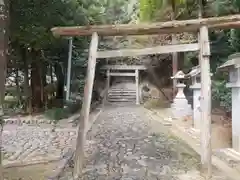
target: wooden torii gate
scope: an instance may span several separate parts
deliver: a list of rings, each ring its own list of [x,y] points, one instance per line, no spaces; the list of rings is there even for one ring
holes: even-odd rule
[[[81,176],[84,156],[84,147],[86,139],[86,129],[88,125],[89,116],[95,72],[96,60],[98,58],[120,57],[127,56],[137,56],[142,55],[178,52],[199,51],[199,62],[201,69],[201,85],[202,89],[201,94],[201,112],[202,116],[201,141],[201,150],[202,148],[201,157],[202,169],[208,171],[208,179],[211,175],[212,167],[211,157],[212,153],[211,144],[211,90],[210,67],[209,59],[210,53],[210,49],[208,33],[208,29],[215,29],[222,28],[220,29],[240,28],[240,15],[234,15],[232,16],[206,18],[178,21],[173,21],[148,24],[101,25],[97,26],[87,26],[65,27],[56,27],[52,29],[53,35],[73,37],[74,36],[92,36],[90,47],[87,74],[84,92],[84,99],[80,121],[75,157],[75,162],[74,173],[75,177]],[[98,46],[99,42],[98,36],[114,36],[137,35],[169,34],[179,33],[183,32],[199,32],[199,38],[198,43],[190,44],[184,44],[160,46],[150,48],[138,49],[127,49],[107,51],[98,51]]]

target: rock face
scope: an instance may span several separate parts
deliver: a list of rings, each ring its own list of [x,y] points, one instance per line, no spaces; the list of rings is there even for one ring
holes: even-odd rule
[[[142,94],[144,98],[145,97],[154,98],[159,99],[161,95],[159,94],[161,94],[159,90],[154,86],[147,82],[145,82],[140,85]]]

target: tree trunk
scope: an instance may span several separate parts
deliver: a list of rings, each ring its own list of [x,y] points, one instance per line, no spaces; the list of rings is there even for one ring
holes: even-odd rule
[[[0,34],[0,59],[0,73],[1,71],[0,80],[0,94],[1,92],[0,99],[0,113],[2,116],[3,112],[3,106],[5,95],[5,84],[6,74],[7,60],[8,42],[8,30],[6,29],[8,24],[8,1],[6,0],[0,0],[0,16],[2,17],[0,23],[1,28],[2,30]]]
[[[4,180],[3,177],[3,168],[2,163],[3,159],[2,154],[2,149],[1,151],[2,147],[2,138],[3,126],[2,121],[3,123],[3,119],[0,119],[1,122],[2,120],[0,128],[0,136],[1,134],[0,141],[1,142],[0,146],[1,150],[0,148],[0,180]]]
[[[183,68],[184,70],[184,66],[185,54],[184,52],[180,52],[178,56],[178,68],[182,70]]]
[[[57,80],[57,87],[56,94],[56,98],[59,102],[59,107],[62,107],[63,106],[64,94],[64,71],[61,65],[56,63],[54,67],[55,68],[55,72]]]
[[[54,65],[50,64],[50,84],[53,85],[54,84],[53,71],[53,66]],[[55,94],[53,90],[51,94],[50,92],[50,98],[51,100],[53,96],[54,98]]]
[[[53,80],[54,82],[53,77],[53,67],[51,63],[49,69],[50,67],[50,83],[53,84]]]
[[[28,61],[26,55],[26,49],[22,48],[21,52],[23,63],[24,61],[24,88],[25,104],[25,111],[30,114],[32,113],[32,107],[31,98],[31,94],[29,82],[29,70]]]
[[[15,80],[17,95],[17,99],[18,105],[21,105],[22,101],[21,91],[19,81],[19,70],[17,67],[15,70],[16,77]]]
[[[46,63],[42,63],[41,66],[40,74],[41,78],[41,101],[43,102],[45,110],[47,106],[47,102],[48,100],[47,93],[45,96],[44,89],[44,88],[47,84],[46,76],[47,72],[47,65]]]
[[[43,105],[42,96],[42,85],[41,68],[40,64],[37,60],[37,52],[32,52],[33,61],[31,65],[31,80],[32,98],[32,105],[34,112],[40,112],[38,111],[42,110],[44,103]]]
[[[7,63],[8,43],[8,28],[9,14],[8,9],[9,5],[9,1],[7,0],[0,0],[0,18],[1,16],[0,23],[1,30],[0,35],[0,74],[1,72],[0,77],[0,122],[1,126],[0,133],[1,138],[0,139],[0,180],[3,180],[3,176],[2,157],[2,143],[2,139],[3,119],[3,106],[5,95],[5,89],[6,71]]]

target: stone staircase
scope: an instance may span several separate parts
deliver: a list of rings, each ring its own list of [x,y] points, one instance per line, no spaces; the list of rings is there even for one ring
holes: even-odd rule
[[[135,102],[136,100],[136,92],[135,90],[121,89],[111,89],[110,91],[109,89],[108,96],[108,101],[111,102]]]
[[[136,93],[135,84],[133,83],[120,83],[113,86],[109,89],[107,98],[108,102],[113,103],[136,103]]]

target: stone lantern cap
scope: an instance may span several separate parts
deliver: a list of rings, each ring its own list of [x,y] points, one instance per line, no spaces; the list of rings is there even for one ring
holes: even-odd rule
[[[235,88],[240,88],[240,53],[236,53],[234,54],[233,54],[228,57],[228,61],[224,63],[224,64],[217,68],[220,69],[218,70],[224,71],[229,73],[229,83],[226,84],[226,87]]]
[[[240,53],[237,53],[233,54],[228,57],[228,61],[227,61],[219,67],[218,68],[219,70],[224,71],[228,71],[232,69],[235,69],[240,68]]]
[[[201,70],[200,71],[200,66],[199,65],[197,66],[192,67],[192,69],[187,75],[186,73],[186,77],[193,77],[200,76]]]
[[[199,65],[192,67],[192,70],[187,74],[186,75],[187,78],[192,77],[199,77],[201,73],[200,65]],[[211,76],[214,74],[210,73],[210,77]]]
[[[186,77],[186,75],[182,72],[184,71],[178,71],[175,75],[170,78],[173,79],[185,79]]]

